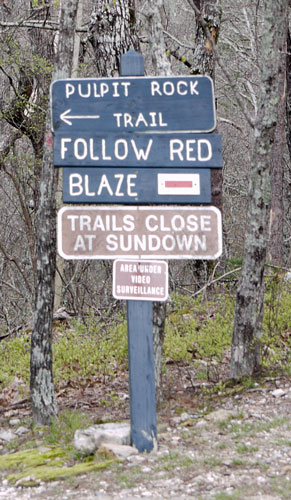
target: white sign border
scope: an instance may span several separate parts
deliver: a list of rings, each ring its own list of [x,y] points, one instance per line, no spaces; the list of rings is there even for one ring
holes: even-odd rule
[[[113,297],[119,300],[129,300],[150,301],[154,302],[158,301],[163,302],[167,300],[169,296],[169,292],[168,288],[169,288],[168,282],[169,278],[168,269],[168,262],[164,260],[140,259],[133,259],[124,257],[126,258],[115,259],[113,263],[113,270],[112,293]],[[166,283],[165,290],[165,294],[162,298],[144,297],[137,297],[130,295],[119,295],[115,293],[116,283],[116,264],[121,261],[123,262],[125,261],[129,263],[139,263],[141,262],[147,264],[157,264],[155,265],[165,264],[166,270],[166,275],[165,279]]]
[[[89,255],[67,255],[62,248],[62,217],[63,213],[69,210],[79,211],[86,210],[102,210],[106,211],[115,210],[121,211],[125,210],[130,211],[143,211],[148,210],[157,211],[162,209],[171,211],[175,210],[188,211],[192,210],[199,211],[209,210],[216,213],[218,225],[218,250],[214,255],[210,255],[193,256],[193,254],[170,254],[166,258],[172,260],[216,260],[222,253],[222,218],[220,210],[214,206],[198,206],[160,205],[129,206],[127,205],[92,205],[68,205],[63,207],[58,211],[57,218],[57,249],[60,256],[67,260],[111,260],[127,258],[125,254],[116,254],[111,256],[107,254],[95,256]],[[165,260],[165,255],[153,254],[129,254],[128,258],[134,259],[146,259],[144,260],[158,259]]]

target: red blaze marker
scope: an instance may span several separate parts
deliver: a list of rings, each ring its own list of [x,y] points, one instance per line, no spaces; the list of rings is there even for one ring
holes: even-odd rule
[[[158,173],[158,195],[188,195],[190,194],[195,195],[200,195],[200,175],[195,173],[183,173],[179,174],[175,173],[174,174],[166,173]]]

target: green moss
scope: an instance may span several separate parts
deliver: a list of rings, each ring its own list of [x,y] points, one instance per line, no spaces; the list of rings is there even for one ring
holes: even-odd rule
[[[13,484],[17,483],[26,486],[34,485],[41,481],[47,482],[58,479],[62,479],[103,469],[111,465],[116,460],[106,460],[108,461],[100,462],[79,463],[69,467],[65,466],[61,467],[55,466],[52,464],[26,469],[19,473],[11,474],[6,477],[8,481]]]
[[[13,470],[20,469],[18,472],[11,473],[7,476],[7,480],[13,484],[17,483],[26,486],[36,484],[41,481],[48,481],[70,477],[106,468],[117,460],[96,461],[92,460],[74,464],[70,466],[67,465],[72,461],[71,450],[58,447],[52,447],[44,450],[32,449],[5,455],[0,457],[0,469],[5,470]]]
[[[67,453],[63,448],[47,448],[43,451],[36,449],[32,449],[21,451],[14,453],[6,455],[0,456],[0,469],[4,470],[7,469],[16,469],[20,467],[25,468],[32,468],[38,466],[44,465],[50,463],[55,463],[56,459],[60,464],[60,460],[66,457]]]

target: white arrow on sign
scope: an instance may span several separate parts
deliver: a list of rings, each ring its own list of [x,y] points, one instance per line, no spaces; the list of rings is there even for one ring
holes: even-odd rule
[[[70,120],[79,119],[96,119],[100,118],[100,115],[70,115],[71,109],[69,109],[65,111],[60,115],[60,119],[70,126],[72,125],[72,121]]]

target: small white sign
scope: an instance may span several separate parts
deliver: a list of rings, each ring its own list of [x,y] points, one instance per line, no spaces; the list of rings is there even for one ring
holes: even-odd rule
[[[167,173],[158,173],[158,195],[200,195],[200,175],[196,173],[175,173],[171,174]]]
[[[115,259],[113,266],[113,295],[116,299],[131,300],[165,301],[168,297],[168,265],[166,261],[154,260]]]

